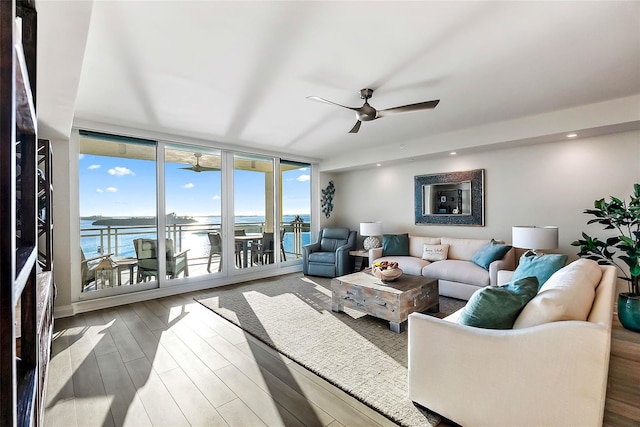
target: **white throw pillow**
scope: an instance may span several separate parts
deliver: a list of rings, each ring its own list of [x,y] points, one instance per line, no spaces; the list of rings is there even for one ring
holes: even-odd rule
[[[557,321],[570,320],[586,320],[590,312],[595,296],[595,289],[599,283],[602,275],[602,271],[596,262],[588,259],[579,259],[554,273],[544,284],[533,299],[527,304],[519,315],[514,325],[514,329],[524,328]]]
[[[439,261],[447,259],[448,250],[450,245],[446,244],[437,245],[423,244],[423,250],[422,259],[430,261]]]

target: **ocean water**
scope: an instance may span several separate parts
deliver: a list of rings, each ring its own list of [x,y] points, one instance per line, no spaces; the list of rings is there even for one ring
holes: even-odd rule
[[[88,258],[105,253],[113,253],[120,257],[135,257],[135,252],[132,241],[139,238],[157,238],[154,226],[121,227],[93,226],[93,220],[80,220],[81,237],[80,242],[84,255]],[[207,216],[205,217],[193,217],[197,222],[192,224],[169,226],[170,232],[170,238],[174,239],[178,251],[189,249],[189,259],[208,257],[210,247],[207,232],[220,228],[221,218],[217,216]],[[266,219],[262,216],[235,216],[235,224],[246,224],[244,228],[247,233],[260,232],[261,226]],[[286,252],[292,252],[294,245],[294,235],[287,226],[295,219],[295,215],[284,215],[282,223],[287,231],[283,239]],[[303,232],[301,236],[302,245],[310,243],[310,232]],[[309,215],[299,215],[304,222],[308,226],[310,220]]]

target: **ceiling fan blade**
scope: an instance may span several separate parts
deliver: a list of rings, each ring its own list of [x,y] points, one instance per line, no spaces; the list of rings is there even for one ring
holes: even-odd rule
[[[219,171],[222,169],[213,167],[208,167],[197,165],[194,166],[181,168],[179,169],[190,170],[195,172],[212,171]]]
[[[383,110],[378,110],[376,118],[378,118],[395,114],[403,113],[422,110],[435,108],[441,100],[433,100],[430,101],[412,104],[391,108]]]
[[[358,133],[359,130],[362,122],[359,120],[358,120],[351,130],[350,129],[349,133]]]
[[[307,99],[324,103],[334,105],[352,110],[357,111],[361,107],[350,107],[339,104],[325,99],[320,97],[314,96],[308,96]]]

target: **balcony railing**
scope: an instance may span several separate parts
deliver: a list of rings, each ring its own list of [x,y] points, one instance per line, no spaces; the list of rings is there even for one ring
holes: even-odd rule
[[[107,225],[105,226],[95,226],[80,228],[81,245],[86,257],[92,257],[105,254],[112,254],[116,257],[136,257],[133,240],[140,238],[156,238],[156,225],[115,226]],[[189,249],[189,263],[208,258],[210,246],[207,233],[221,230],[221,223],[193,223],[191,224],[171,224],[166,226],[166,236],[174,242],[174,250],[178,252]],[[283,244],[287,260],[302,257],[302,246],[309,242],[310,223],[295,222],[282,225],[280,230],[284,230]],[[265,222],[255,222],[251,223],[237,223],[233,225],[237,229],[244,229],[247,234],[254,233],[262,233],[265,229]]]

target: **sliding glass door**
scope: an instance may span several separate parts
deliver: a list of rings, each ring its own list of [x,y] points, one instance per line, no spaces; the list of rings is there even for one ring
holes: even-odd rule
[[[280,186],[280,212],[281,222],[280,226],[281,238],[279,257],[281,261],[291,264],[302,259],[302,245],[310,243],[311,205],[311,164],[282,160],[280,160],[280,174],[279,178]]]
[[[234,234],[235,266],[239,269],[243,269],[267,265],[275,262],[274,253],[275,238],[274,233],[276,229],[274,209],[274,159],[269,157],[235,154],[234,159]]]
[[[277,263],[284,266],[299,263],[302,256],[302,246],[309,243],[311,202],[311,168],[309,164],[265,157],[235,154],[234,159],[234,196],[236,259],[236,268],[254,268]],[[275,167],[279,169],[279,174],[274,176]]]
[[[79,145],[79,185],[81,268],[81,294],[95,293],[107,295],[112,294],[114,289],[126,286],[131,290],[144,289],[155,286],[149,284],[152,275],[142,275],[138,261],[136,244],[143,240],[155,241],[157,237],[156,164],[156,143],[152,141],[88,132],[80,132]]]
[[[255,270],[267,270],[299,264],[302,256],[302,246],[308,243],[311,220],[311,168],[309,164],[266,156],[228,152],[208,147],[132,138],[86,131],[79,131],[79,184],[81,271],[80,299],[102,297],[161,286],[186,283],[204,276],[217,277],[242,274]]]
[[[167,145],[165,149],[164,170],[164,187],[166,220],[167,274],[169,279],[192,277],[221,272],[223,268],[222,247],[222,165],[220,151],[198,147]]]

